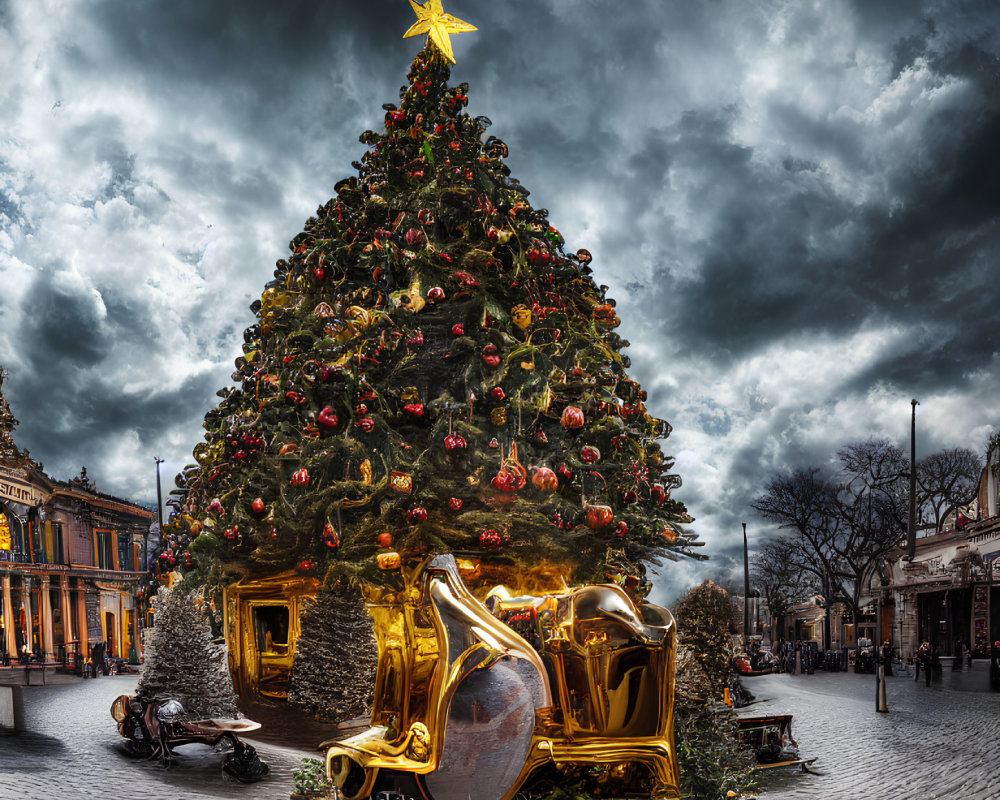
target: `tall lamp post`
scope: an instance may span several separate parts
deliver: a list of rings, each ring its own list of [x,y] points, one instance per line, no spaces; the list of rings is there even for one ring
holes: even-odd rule
[[[749,637],[750,621],[749,598],[750,591],[749,586],[748,547],[746,529],[746,523],[742,522],[743,536],[744,577],[744,646],[749,655]]]
[[[882,643],[883,611],[883,597],[890,582],[885,561],[880,559],[876,564],[880,583],[877,610],[877,626],[875,648],[876,696],[876,712],[888,712],[886,697],[885,672]]]
[[[915,556],[916,518],[916,482],[915,459],[915,410],[919,402],[915,399],[911,399],[911,406],[910,466],[909,473],[909,508],[907,538],[907,548],[906,559],[912,561]]]
[[[164,463],[164,460],[154,456],[154,460],[156,465],[157,506],[157,514],[158,534],[162,539],[163,533],[162,506],[163,508],[162,500],[160,476],[160,464]],[[148,571],[148,539],[148,528],[144,540],[144,566]]]

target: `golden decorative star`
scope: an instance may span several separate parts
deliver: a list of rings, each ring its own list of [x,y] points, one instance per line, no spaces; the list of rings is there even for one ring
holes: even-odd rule
[[[445,57],[449,61],[454,64],[455,59],[449,36],[450,33],[470,32],[478,30],[474,26],[443,12],[441,0],[429,0],[422,6],[414,0],[410,0],[410,4],[418,18],[417,22],[410,27],[402,38],[406,38],[427,33],[430,40]]]

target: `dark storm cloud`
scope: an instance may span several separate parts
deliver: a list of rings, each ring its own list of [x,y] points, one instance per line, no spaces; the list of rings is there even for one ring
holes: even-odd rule
[[[835,195],[828,178],[809,161],[785,159],[779,169],[733,141],[730,113],[688,113],[675,128],[652,133],[650,142],[635,156],[647,181],[663,182],[660,173],[679,166],[700,177],[687,196],[688,203],[711,214],[711,228],[693,253],[698,260],[694,280],[680,280],[669,272],[653,285],[650,304],[671,309],[663,318],[665,335],[685,339],[699,349],[738,358],[791,330],[845,332],[871,317],[907,325],[945,321],[957,339],[931,345],[942,357],[924,371],[942,378],[954,377],[996,348],[989,311],[997,299],[993,272],[998,232],[995,224],[1000,206],[1000,109],[994,104],[957,114],[947,110],[927,121],[919,140],[920,152],[898,152],[889,170],[894,209],[882,199],[870,204]],[[811,244],[839,227],[850,230],[850,248],[842,249],[833,242],[822,250]],[[649,186],[634,194],[628,217],[640,217]],[[808,129],[803,136],[812,143],[817,139]]]
[[[44,458],[47,471],[54,477],[64,480],[77,474],[81,466],[86,466],[93,477],[95,465],[110,457],[108,452],[116,446],[113,435],[132,434],[136,445],[146,453],[152,453],[160,443],[164,432],[190,423],[188,406],[193,398],[201,399],[211,396],[217,387],[217,377],[208,375],[190,379],[176,389],[149,394],[124,393],[120,386],[93,373],[70,375],[54,370],[39,374],[15,374],[19,384],[16,397],[29,413],[21,412],[17,438],[32,442],[34,458]],[[121,492],[123,488],[110,486],[106,478],[98,487],[104,490]],[[173,465],[179,468],[182,462]]]
[[[741,565],[740,521],[750,522],[751,541],[765,532],[746,510],[771,471],[824,460],[848,437],[902,433],[910,396],[919,392],[928,416],[938,399],[955,420],[938,424],[926,447],[969,445],[1000,419],[987,408],[1000,385],[995,328],[1000,120],[997,15],[992,3],[835,0],[825,3],[509,0],[445,0],[446,10],[481,29],[452,38],[458,59],[451,82],[470,82],[470,114],[487,114],[510,149],[509,167],[575,248],[594,252],[595,276],[618,300],[635,376],[650,390],[650,409],[676,426],[665,450],[678,456],[681,490],[713,557],[709,572]],[[381,126],[383,102],[394,102],[420,40],[399,41],[413,17],[406,0],[367,2],[68,2],[59,19],[43,18],[31,2],[0,2],[0,23],[13,37],[0,62],[9,77],[0,93],[0,281],[0,360],[13,370],[5,389],[22,423],[18,439],[49,464],[76,471],[83,462],[105,487],[149,499],[148,463],[154,448],[180,469],[200,436],[199,421],[229,377],[253,300],[302,224],[361,154],[360,132]],[[684,564],[664,567],[664,581],[682,581],[701,573]]]
[[[41,274],[28,292],[26,300],[33,313],[24,321],[28,355],[36,364],[50,364],[53,370],[88,368],[100,363],[109,349],[108,331],[101,317],[99,299],[94,296],[67,291],[58,281],[49,279],[57,271],[53,270]]]

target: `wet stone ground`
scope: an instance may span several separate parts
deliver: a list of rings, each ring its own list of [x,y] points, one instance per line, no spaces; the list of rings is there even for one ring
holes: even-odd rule
[[[876,712],[875,676],[849,673],[819,673],[809,676],[773,675],[744,679],[744,684],[761,702],[740,711],[745,714],[793,713],[793,734],[804,757],[818,757],[813,767],[825,774],[818,776],[785,769],[764,770],[759,800],[846,800],[912,798],[916,800],[989,800],[1000,797],[1000,696],[987,690],[987,672],[944,673],[930,688],[908,676],[886,678],[889,713]]]
[[[241,798],[245,800],[286,800],[293,788],[291,775],[303,756],[320,756],[312,748],[322,740],[336,736],[336,728],[327,725],[327,731],[310,720],[279,724],[276,715],[261,707],[257,716],[272,717],[263,724],[269,729],[266,736],[246,737],[270,768],[270,773],[262,782],[247,785],[232,781],[221,770],[223,755],[204,745],[192,744],[176,749],[180,756],[173,765],[162,767],[157,761],[133,760],[122,754],[120,737],[109,711],[116,696],[134,693],[136,676],[112,676],[86,680],[64,678],[60,683],[23,688],[27,731],[15,734],[0,731],[0,799],[41,800],[58,797],[142,800],[202,800],[206,798]]]
[[[887,678],[889,713],[876,713],[874,676],[822,672],[811,676],[770,675],[744,680],[759,701],[742,712],[748,714],[793,713],[793,733],[804,756],[817,757],[814,767],[825,774],[812,775],[790,770],[764,772],[759,800],[846,800],[912,798],[916,800],[986,800],[1000,797],[1000,695],[987,692],[985,672],[947,673],[930,687],[906,677]],[[248,737],[272,771],[261,783],[245,785],[231,781],[221,770],[222,755],[201,744],[179,748],[182,757],[166,769],[155,762],[130,760],[120,752],[121,740],[108,711],[114,698],[135,689],[134,675],[86,680],[62,678],[58,684],[24,688],[25,708],[29,731],[15,735],[0,732],[0,800],[41,800],[56,797],[153,800],[201,800],[205,798],[242,798],[246,800],[285,800],[292,789],[291,774],[303,756],[318,755],[312,748],[324,739],[337,737],[337,729],[304,720],[290,721],[266,706],[249,707],[248,716],[264,724],[259,736]]]

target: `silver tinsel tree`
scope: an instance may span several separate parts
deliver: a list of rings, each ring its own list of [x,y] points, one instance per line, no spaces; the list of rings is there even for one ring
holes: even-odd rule
[[[154,626],[145,631],[145,658],[138,685],[138,691],[160,701],[176,698],[186,709],[182,719],[233,718],[240,716],[228,664],[225,644],[214,642],[205,601],[195,592],[184,592],[180,585],[173,590],[162,587],[153,599],[155,613]]]
[[[359,593],[343,585],[320,591],[301,616],[301,629],[290,679],[289,701],[320,719],[338,722],[363,714],[369,710],[373,699],[374,678],[378,660],[378,652],[370,621]]]

